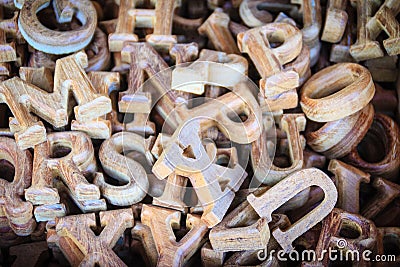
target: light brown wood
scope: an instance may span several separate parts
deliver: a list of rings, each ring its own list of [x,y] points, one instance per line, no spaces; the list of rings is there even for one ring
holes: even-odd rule
[[[372,219],[378,215],[380,211],[381,211],[400,195],[400,185],[389,181],[379,177],[375,178],[371,184],[376,190],[376,194],[372,197],[364,207],[362,207],[361,214],[368,219]]]
[[[43,67],[38,68],[28,67],[20,67],[19,70],[19,74],[20,78],[28,83],[36,86],[42,89],[47,92],[51,93],[53,90],[54,85],[53,78],[53,74],[51,70],[51,69]]]
[[[239,33],[238,38],[239,49],[243,52],[247,52],[261,75],[259,101],[263,112],[279,111],[296,107],[298,104],[298,97],[295,88],[305,81],[310,74],[309,66],[310,62],[307,49],[302,49],[301,35],[298,29],[286,23],[272,23],[265,26],[252,29],[243,33]],[[283,42],[283,44],[277,48],[270,49],[269,41],[273,41]],[[268,33],[269,42],[264,34]]]
[[[8,43],[7,42],[6,37],[6,33],[4,30],[0,29],[0,63],[10,62],[15,61],[17,60],[17,56],[15,44],[14,42]]]
[[[300,139],[300,132],[305,130],[306,122],[305,118],[303,114],[284,114],[280,122],[281,128],[286,134],[288,139],[289,155],[291,163],[290,167],[281,168],[273,164],[268,147],[267,140],[267,129],[265,129],[257,141],[253,142],[252,145],[251,159],[255,177],[262,183],[268,185],[274,185],[290,174],[300,170],[303,166],[303,151]]]
[[[105,200],[100,198],[100,191],[97,186],[89,183],[83,174],[94,174],[96,170],[96,165],[93,146],[90,139],[86,134],[78,132],[56,132],[48,134],[46,142],[36,146],[34,156],[32,183],[31,187],[25,191],[25,198],[35,205],[49,205],[50,211],[52,206],[57,214],[62,206],[58,205],[50,206],[59,203],[60,197],[57,191],[53,186],[53,178],[60,177],[67,187],[71,197],[85,212],[93,209],[102,210],[106,210]],[[64,153],[65,149],[70,149],[70,153],[62,157],[58,157],[57,153]]]
[[[260,256],[262,260],[263,253],[268,253],[269,251],[276,250],[280,249],[279,245],[275,239],[272,236],[268,244],[263,250],[249,250],[238,252],[236,252],[225,261],[224,266],[256,266],[275,267],[279,267],[278,261],[275,254],[271,258],[267,257],[267,259],[263,261],[258,260]],[[272,218],[273,218],[269,225],[270,230],[273,231],[278,228],[286,229],[290,226],[290,222],[287,216],[283,214],[273,214]],[[256,265],[255,263],[261,263]]]
[[[332,45],[330,54],[329,59],[332,62],[338,63],[343,62],[355,62],[355,60],[350,53],[350,47],[354,42],[353,32],[356,30],[357,25],[352,21],[354,21],[355,11],[350,5],[348,5],[346,11],[348,15],[348,20],[346,26],[345,33],[344,31],[343,36],[340,42]]]
[[[107,36],[100,28],[96,28],[93,38],[92,42],[86,47],[85,51],[88,56],[88,67],[84,69],[86,72],[95,71],[99,71],[108,70],[111,63],[111,55],[108,48]]]
[[[320,236],[315,251],[318,259],[322,258],[322,261],[316,262],[305,263],[304,261],[302,266],[328,266],[330,261],[327,253],[322,251],[328,251],[329,248],[336,249],[343,251],[352,250],[357,250],[360,256],[358,261],[353,261],[353,263],[357,263],[361,266],[368,266],[366,260],[361,255],[366,250],[372,251],[377,240],[377,229],[373,222],[357,214],[350,213],[336,208],[324,220]],[[353,232],[355,237],[346,235],[345,232]]]
[[[319,122],[326,122],[340,119],[355,113],[365,107],[372,99],[375,92],[375,88],[370,74],[368,70],[362,66],[354,63],[340,63],[326,68],[313,75],[306,83],[301,90],[301,97],[300,104],[305,115],[311,120]],[[353,97],[356,91],[358,97]]]
[[[238,54],[240,53],[235,41],[228,27],[230,20],[229,16],[222,11],[224,10],[217,8],[198,29],[199,33],[202,35],[206,35],[209,39],[213,45],[216,50],[224,52],[228,54]]]
[[[131,15],[132,11],[135,7],[138,1],[136,0],[120,0],[119,6],[119,10],[116,28],[114,32],[109,35],[108,40],[111,53],[112,52],[117,52],[121,51],[123,47],[123,43],[128,41],[135,42],[139,40],[136,34],[134,34],[135,24],[136,17]]]
[[[103,131],[105,139],[111,136],[111,132],[113,133],[122,131],[127,129],[127,124],[119,121],[118,117],[117,96],[114,92],[118,92],[120,90],[121,80],[121,73],[116,72],[93,71],[86,74],[96,90],[97,93],[105,95],[108,95],[112,102],[112,111],[106,115],[104,115],[100,118],[107,120],[106,124],[110,123],[112,127],[109,127]],[[88,129],[85,124],[81,124],[77,121],[74,121],[71,125],[71,129],[74,130],[90,133],[93,129]],[[97,125],[92,125],[93,128]],[[101,126],[98,123],[97,126]]]
[[[168,176],[166,180],[166,184],[162,194],[158,197],[153,198],[153,205],[165,207],[178,210],[183,212],[187,212],[189,206],[184,202],[184,198],[186,191],[186,187],[188,179],[185,177],[173,173]],[[167,147],[168,143],[172,137],[162,133],[159,133],[151,151],[152,155],[157,159],[162,155],[163,149]]]
[[[205,243],[201,249],[201,260],[202,266],[207,267],[216,267],[223,266],[224,261],[227,253],[213,250],[210,243],[208,242],[206,243]]]
[[[248,201],[245,201],[237,207],[226,216],[221,223],[220,223],[211,230],[209,237],[213,250],[220,252],[236,251],[253,250],[264,249],[267,245],[270,238],[270,232],[266,218],[260,218],[259,216],[251,206]]]
[[[329,171],[334,174],[334,181],[336,186],[338,190],[338,199],[336,207],[352,213],[360,213],[360,187],[361,183],[370,183],[370,175],[352,166],[338,160],[331,160],[328,167]]]
[[[36,49],[51,54],[66,54],[75,52],[86,47],[90,42],[94,34],[97,22],[97,13],[92,3],[88,0],[72,0],[66,7],[72,8],[77,13],[77,17],[83,25],[83,26],[76,30],[63,32],[52,30],[44,26],[39,20],[36,14],[42,8],[49,6],[51,0],[42,0],[38,1],[32,0],[26,0],[20,12],[18,23],[21,33],[27,42]],[[57,18],[60,23],[72,17],[70,13],[65,19],[63,16]]]
[[[15,135],[17,142],[21,148],[28,148],[45,141],[46,133],[43,125],[38,119],[29,113],[33,112],[50,123],[57,128],[68,125],[68,117],[71,112],[71,108],[68,103],[69,97],[71,91],[79,105],[74,108],[75,114],[75,119],[82,124],[87,122],[89,125],[100,124],[96,126],[108,129],[109,125],[105,124],[103,120],[97,118],[111,111],[111,100],[106,96],[101,94],[97,94],[92,84],[83,69],[87,62],[86,54],[79,52],[79,53],[57,60],[54,78],[54,89],[52,93],[48,93],[35,86],[31,85],[16,77],[3,82],[0,87],[0,101],[7,104],[15,117],[10,122],[10,129]],[[91,137],[95,137],[104,135],[102,131],[98,132],[95,127],[94,131],[89,131]]]
[[[335,206],[337,199],[337,191],[333,183],[327,175],[318,169],[312,168],[301,170],[290,175],[275,185],[261,196],[257,197],[252,194],[247,197],[247,199],[260,217],[266,218],[268,223],[272,220],[271,213],[298,193],[314,185],[318,186],[324,191],[325,195],[324,200],[314,209],[295,223],[285,231],[278,229],[272,232],[272,234],[283,249],[287,252],[293,251],[292,243],[295,239],[311,228],[328,215]]]
[[[259,5],[265,1],[259,0],[255,1],[247,0],[243,0],[240,5],[239,12],[241,18],[244,23],[249,27],[256,27],[261,26],[272,21],[272,16],[267,10],[263,10],[258,8]]]
[[[206,240],[205,236],[208,231],[207,225],[201,220],[199,216],[188,214],[186,220],[186,227],[189,231],[180,241],[176,241],[176,238],[173,229],[178,229],[185,226],[181,226],[181,213],[177,211],[162,208],[148,205],[143,205],[141,218],[142,223],[150,228],[157,250],[159,255],[157,265],[161,267],[166,266],[183,266],[203,244]]]
[[[177,65],[181,64],[195,60],[198,56],[199,50],[198,44],[194,42],[186,44],[175,44],[170,47],[169,52],[170,56],[175,60],[175,64]]]
[[[103,142],[99,152],[99,157],[105,173],[120,182],[126,184],[122,186],[112,185],[106,182],[103,175],[97,176],[93,183],[99,186],[101,193],[111,204],[119,206],[126,206],[134,204],[140,201],[145,197],[149,187],[149,182],[147,176],[146,171],[141,164],[121,154],[131,151],[136,151],[142,154],[150,153],[146,147],[146,141],[142,136],[132,133],[126,132],[122,132],[113,135],[112,137]]]
[[[216,158],[219,153],[214,144],[210,143],[205,149],[201,144],[201,132],[204,128],[201,127],[199,118],[188,122],[175,131],[168,146],[153,166],[153,173],[160,179],[164,179],[173,173],[184,176],[189,178],[204,209],[202,218],[210,228],[221,221],[234,197],[234,192],[238,190],[247,174],[237,162],[237,157],[236,150],[232,148],[229,152],[230,164],[229,168],[223,167],[214,163],[214,158],[210,158],[209,153]],[[226,183],[226,186],[221,187],[220,182]],[[219,175],[220,179],[215,179],[215,175]]]
[[[252,29],[238,35],[238,40],[239,48],[242,53],[247,53],[252,60],[262,78],[260,81],[260,90],[266,98],[275,96],[299,86],[299,74],[292,70],[286,71],[283,69],[283,65],[295,59],[300,54],[302,47],[302,39],[301,32],[295,27],[289,24],[283,23],[271,23],[264,26]],[[270,48],[269,42],[283,42],[282,45],[276,48]]]
[[[247,61],[244,57],[233,54],[227,54],[223,52],[215,52],[217,51],[203,49],[198,60],[187,66],[177,67],[172,71],[171,86],[173,90],[177,91],[186,92],[198,95],[203,94],[207,86],[216,86],[224,88],[231,88],[236,86],[239,82],[243,81],[243,77],[247,74],[248,65]],[[210,64],[210,62],[222,63],[220,64]]]
[[[383,41],[383,44],[387,53],[391,56],[400,54],[400,48],[399,50],[400,40],[400,25],[396,18],[396,17],[400,11],[400,2],[393,0],[385,0],[373,17],[369,20],[367,26],[369,31],[371,32],[372,38],[376,38],[382,30],[387,34],[389,38]]]
[[[32,157],[29,151],[23,151],[19,149],[16,143],[12,138],[0,137],[0,159],[1,161],[5,160],[7,162],[1,163],[2,167],[1,168],[13,167],[15,171],[14,176],[11,181],[6,180],[5,177],[0,177],[0,217],[6,217],[9,227],[19,236],[29,236],[34,230],[36,226],[36,222],[33,218],[33,207],[31,203],[23,200],[24,190],[30,186],[32,177]],[[7,164],[11,164],[11,166],[7,166]]]
[[[132,209],[124,209],[119,210],[100,212],[98,221],[100,222],[100,225],[97,224],[96,214],[75,215],[56,219],[56,232],[59,237],[59,247],[72,265],[87,266],[93,266],[97,263],[101,266],[126,266],[124,262],[115,254],[112,249],[127,228],[132,228],[134,224]],[[104,228],[99,235],[95,234],[93,228]]]
[[[370,18],[372,15],[372,11],[377,4],[372,1],[356,0],[358,1],[352,1],[356,3],[357,11],[357,41],[350,48],[350,53],[356,61],[361,61],[369,59],[382,57],[384,54],[378,43],[375,39],[378,36],[371,32],[371,27],[367,27],[370,22]],[[376,23],[373,23],[372,28],[374,30],[376,30]]]
[[[168,176],[165,188],[161,196],[153,199],[153,205],[161,206],[164,207],[177,210],[184,212],[187,212],[189,206],[184,202],[184,198],[186,191],[186,187],[188,179],[185,177],[173,173]]]
[[[320,0],[303,0],[299,2],[303,3],[301,6],[303,18],[303,26],[302,31],[304,44],[310,48],[310,65],[313,66],[317,63],[319,56],[321,47],[321,43],[319,38],[319,34],[322,26],[321,9]]]
[[[154,29],[152,34],[146,36],[146,42],[150,43],[154,47],[158,50],[168,51],[170,46],[171,45],[177,43],[177,37],[174,35],[172,35],[172,30],[173,22],[174,10],[181,5],[181,0],[157,0],[155,7]]]
[[[18,32],[18,28],[16,24],[15,25],[15,20],[11,19],[5,20],[4,17],[4,9],[5,9],[4,5],[0,5],[0,17],[1,21],[0,26],[0,63],[3,67],[7,68],[7,62],[10,62],[17,61],[17,57],[16,44],[14,40],[16,39],[16,36],[11,36],[13,37],[11,42],[7,44],[7,34],[10,38],[11,33],[10,32],[11,30],[14,35],[16,31],[17,32]],[[8,73],[6,74],[3,73],[2,75],[9,75]]]
[[[308,129],[306,133],[307,144],[315,151],[322,153],[329,158],[342,158],[351,152],[361,141],[364,138],[372,124],[375,112],[372,104],[369,104],[361,110],[351,115],[338,120],[325,123],[322,127],[316,130]]]
[[[130,63],[130,72],[131,78],[129,82],[128,90],[120,94],[119,109],[120,112],[129,113],[135,113],[139,111],[136,108],[137,104],[146,104],[146,110],[144,113],[148,116],[146,112],[149,112],[151,108],[151,101],[159,101],[155,108],[164,119],[166,119],[166,124],[170,126],[170,127],[175,130],[181,120],[172,116],[175,104],[179,102],[178,96],[170,89],[170,84],[167,80],[169,72],[164,70],[169,69],[166,63],[156,51],[153,47],[146,43],[129,43],[124,48],[122,52],[122,60],[125,62]],[[144,81],[144,73],[146,73],[150,78],[154,76],[152,82],[154,86],[146,85],[148,86],[142,86]],[[162,74],[156,75],[156,74],[162,71]],[[143,109],[139,112],[143,113]]]
[[[175,64],[178,65],[194,61],[198,56],[199,52],[199,48],[197,43],[193,42],[192,43],[186,44],[175,44],[170,46],[169,52],[170,56],[175,60]],[[190,93],[184,92],[179,92],[177,97],[181,97],[186,100],[184,101],[188,101],[190,100],[192,96]]]
[[[326,42],[335,43],[339,42],[341,40],[345,30],[348,18],[348,16],[346,12],[347,0],[331,0],[328,5],[326,14],[325,25],[322,33],[321,40]]]

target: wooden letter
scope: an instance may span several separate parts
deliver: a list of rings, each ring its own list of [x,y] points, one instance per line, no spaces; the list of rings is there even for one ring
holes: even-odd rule
[[[101,225],[96,225],[96,214],[76,215],[56,219],[56,230],[57,234],[60,238],[59,244],[60,248],[70,261],[71,265],[74,261],[76,265],[83,266],[95,266],[96,262],[100,266],[126,266],[124,262],[114,253],[112,249],[127,228],[132,228],[134,224],[133,214],[131,209],[119,210],[100,212],[99,219]],[[99,235],[94,233],[92,229],[98,227],[104,228]],[[76,255],[82,255],[83,259],[76,259]]]
[[[99,157],[105,173],[121,182],[127,183],[126,185],[120,186],[115,186],[107,183],[104,179],[103,175],[97,176],[94,183],[99,186],[102,194],[111,204],[119,206],[126,206],[134,204],[140,201],[145,197],[149,187],[149,183],[145,169],[137,162],[121,154],[131,151],[136,151],[146,155],[146,140],[142,137],[134,133],[122,132],[114,135],[103,143],[99,152]]]
[[[325,199],[315,209],[299,220],[284,232],[282,230],[278,229],[272,232],[273,235],[280,245],[286,252],[290,252],[293,248],[292,243],[295,239],[310,229],[329,214],[336,204],[337,198],[337,191],[333,183],[328,176],[318,169],[311,168],[309,169],[304,169],[290,175],[286,178],[282,180],[266,192],[259,197],[257,197],[252,194],[247,197],[247,199],[251,205],[261,217],[265,217],[269,223],[272,219],[272,212],[288,201],[298,193],[311,186],[315,185],[321,187],[325,194]]]
[[[183,266],[204,243],[206,241],[205,236],[208,231],[207,225],[197,216],[195,215],[188,214],[186,220],[186,227],[189,231],[178,243],[172,229],[180,229],[181,212],[148,205],[143,205],[141,217],[142,223],[150,228],[159,256],[157,266],[162,267],[174,267]]]
[[[24,195],[24,190],[30,186],[32,177],[32,157],[29,151],[23,151],[19,149],[16,143],[12,138],[0,137],[0,165],[2,169],[5,163],[3,160],[5,160],[12,164],[15,170],[15,174],[12,181],[8,181],[0,177],[0,218],[3,213],[8,220],[8,224],[15,233],[20,236],[28,236],[33,232],[36,226],[36,222],[32,217],[33,206],[30,202],[24,201],[20,198]]]

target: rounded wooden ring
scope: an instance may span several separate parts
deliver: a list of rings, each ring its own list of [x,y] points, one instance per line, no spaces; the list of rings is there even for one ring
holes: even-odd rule
[[[378,140],[382,140],[385,152],[385,157],[378,162],[370,163],[363,159],[360,155],[357,146],[344,158],[346,162],[358,168],[375,176],[380,176],[389,180],[393,180],[398,178],[400,166],[400,131],[399,127],[395,121],[389,117],[383,114],[377,113],[374,118],[374,120],[369,130],[361,143],[369,138],[375,138]]]
[[[64,32],[49,29],[39,22],[37,15],[37,12],[49,6],[51,0],[26,0],[20,12],[18,23],[18,25],[22,35],[29,44],[36,49],[51,54],[66,54],[75,52],[86,47],[91,41],[95,31],[97,23],[97,15],[96,10],[91,2],[87,0],[71,0],[72,5],[76,8],[76,16],[81,22],[84,25],[78,29]]]
[[[355,63],[341,63],[325,68],[314,75],[306,82],[301,91],[301,95],[300,104],[305,115],[311,120],[319,122],[326,122],[338,120],[353,114],[365,107],[373,98],[375,90],[371,75],[365,67]]]
[[[315,151],[323,154],[330,159],[343,157],[352,151],[362,140],[368,131],[373,121],[374,115],[374,109],[371,103],[358,112],[342,119],[326,123],[319,129],[315,131],[306,131],[305,138],[306,136],[307,144]]]

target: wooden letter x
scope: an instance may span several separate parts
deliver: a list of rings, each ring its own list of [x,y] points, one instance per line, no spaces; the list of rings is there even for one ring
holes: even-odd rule
[[[112,249],[127,228],[132,228],[134,224],[133,214],[131,209],[119,210],[100,212],[100,221],[101,225],[96,225],[96,221],[95,214],[90,214],[70,216],[57,219],[56,232],[61,237],[60,244],[60,248],[67,257],[80,254],[73,250],[78,249],[84,256],[83,260],[80,262],[80,266],[95,266],[96,262],[100,266],[126,266],[124,262],[114,253]],[[105,227],[99,235],[96,235],[91,229],[97,226]]]

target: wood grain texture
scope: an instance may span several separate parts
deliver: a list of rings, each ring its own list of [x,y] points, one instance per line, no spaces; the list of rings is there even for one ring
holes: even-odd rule
[[[208,86],[217,86],[221,88],[233,88],[243,80],[244,75],[246,75],[248,67],[248,62],[244,57],[233,54],[227,54],[223,52],[218,52],[211,50],[203,49],[198,60],[189,65],[179,66],[172,71],[171,84],[172,90],[182,92],[191,93],[197,95],[202,95]],[[221,64],[210,64],[210,62],[215,62]]]
[[[313,75],[306,83],[303,87],[300,94],[301,96],[300,104],[305,115],[311,120],[319,122],[326,122],[340,119],[355,113],[365,107],[372,99],[375,92],[375,88],[370,74],[368,70],[362,66],[354,63],[340,63],[326,68]],[[357,91],[357,97],[353,96]]]
[[[340,42],[332,45],[330,54],[329,59],[332,62],[338,63],[343,62],[355,62],[355,60],[350,53],[350,47],[354,42],[353,37],[352,30],[356,28],[356,26],[352,22],[354,15],[353,11],[349,6],[346,11],[348,15],[348,22],[347,22],[345,31],[342,38]]]
[[[98,120],[104,120],[104,124],[108,127],[104,127],[101,131],[105,138],[109,138],[111,135],[111,133],[119,132],[127,129],[128,125],[126,124],[128,123],[120,122],[118,118],[118,101],[117,96],[113,93],[120,91],[121,87],[121,78],[122,74],[116,72],[96,71],[92,71],[87,73],[89,79],[95,88],[97,93],[105,95],[108,95],[111,100],[112,104],[112,111],[106,115],[101,116]],[[85,132],[88,134],[93,131],[84,124],[79,123],[78,121],[71,122],[71,129],[74,130]],[[102,126],[98,122],[97,126]],[[100,129],[96,132],[100,133]],[[97,127],[93,125],[90,127]]]
[[[229,16],[222,11],[222,9],[216,9],[198,29],[199,33],[202,35],[206,35],[212,43],[215,49],[219,51],[222,51],[228,54],[238,54],[240,53],[235,41],[229,29],[229,24],[230,20]]]
[[[17,60],[17,56],[15,44],[14,42],[8,43],[7,42],[6,37],[6,33],[4,30],[0,29],[0,63],[10,62],[15,61]]]
[[[300,138],[300,132],[305,130],[306,122],[305,118],[303,114],[284,114],[280,122],[281,128],[287,135],[288,145],[289,149],[288,149],[290,160],[290,166],[283,168],[274,165],[269,155],[267,140],[267,129],[264,130],[263,133],[258,140],[252,143],[251,159],[255,177],[262,183],[268,185],[274,185],[290,174],[300,170],[303,166],[303,150]]]
[[[302,47],[302,36],[300,31],[295,27],[289,24],[283,23],[271,23],[260,27],[252,29],[238,35],[238,42],[239,48],[242,53],[247,53],[253,62],[262,78],[260,82],[260,90],[265,98],[274,96],[295,88],[299,86],[299,74],[292,70],[284,71],[283,65],[295,59],[300,54]],[[283,44],[276,48],[271,48],[269,42],[282,42]]]
[[[34,230],[36,226],[36,222],[33,218],[33,207],[31,203],[23,200],[24,190],[30,186],[32,177],[32,157],[29,151],[24,151],[19,149],[16,143],[12,138],[0,137],[0,157],[2,168],[13,167],[15,171],[14,176],[11,181],[6,180],[6,177],[0,177],[0,214],[7,219],[8,225],[18,236],[29,236]],[[7,166],[7,164],[11,164],[11,166]]]
[[[280,249],[279,245],[273,236],[272,236],[267,246],[260,250],[250,250],[235,252],[224,262],[224,266],[259,266],[278,267],[278,260],[275,255],[273,255],[262,261],[264,255],[261,254],[270,251]],[[273,231],[278,228],[285,229],[290,226],[290,222],[287,216],[283,214],[273,214],[272,221],[268,224],[271,231]],[[259,256],[261,259],[260,261]]]
[[[136,241],[140,242],[143,251],[139,252],[146,263],[146,266],[153,267],[157,266],[158,258],[159,256],[156,245],[154,241],[150,227],[138,221],[139,222],[136,222],[131,232],[133,241]]]
[[[355,1],[357,9],[357,40],[350,48],[350,53],[356,61],[361,61],[369,59],[382,57],[384,54],[379,44],[375,39],[379,33],[379,30],[377,30],[377,24],[375,20],[370,20],[375,5],[374,1],[368,1],[358,0]]]
[[[328,167],[329,171],[334,174],[334,181],[338,191],[338,199],[336,207],[345,210],[345,211],[358,214],[360,211],[360,189],[361,183],[370,183],[370,175],[352,166],[338,160],[331,160]]]
[[[233,147],[227,151],[218,150],[215,145],[211,143],[205,148],[201,145],[201,133],[202,129],[199,119],[188,122],[175,132],[168,145],[154,165],[152,170],[158,179],[164,179],[173,173],[184,176],[189,178],[204,209],[202,220],[206,222],[209,227],[214,226],[222,220],[234,197],[234,192],[237,191],[247,175],[243,168],[238,164],[236,151]],[[216,164],[215,161],[220,152],[226,153],[229,158],[229,167],[224,167]],[[225,186],[221,186],[220,182],[224,182]],[[221,177],[216,180],[215,177]]]
[[[300,219],[285,231],[277,229],[271,233],[286,252],[293,251],[292,243],[295,239],[311,228],[328,215],[335,205],[337,200],[337,191],[333,183],[327,175],[318,169],[312,168],[301,170],[290,175],[275,185],[265,193],[258,197],[250,194],[247,199],[251,205],[260,216],[266,218],[269,223],[272,220],[271,213],[298,193],[314,185],[319,186],[325,192],[325,197],[321,204]]]
[[[180,212],[153,206],[147,205],[143,205],[141,217],[142,223],[150,228],[159,256],[157,266],[163,267],[170,266],[183,266],[203,244],[206,241],[205,236],[208,231],[208,227],[199,217],[199,216],[188,214],[186,218],[186,228],[190,231],[179,241],[177,241],[172,229],[179,229],[180,225],[181,216]]]
[[[321,43],[319,37],[320,32],[322,25],[321,11],[321,7],[320,0],[304,0],[300,1],[302,10],[303,20],[303,26],[302,31],[304,43],[310,48],[310,65],[313,66],[317,63],[319,56],[321,47]]]
[[[172,35],[173,22],[174,10],[181,5],[181,0],[157,0],[155,7],[154,30],[152,34],[146,36],[146,42],[150,43],[154,47],[158,50],[165,51],[169,50],[170,45],[177,43],[177,37],[174,35]]]
[[[54,87],[53,74],[51,69],[50,68],[42,67],[38,68],[32,67],[20,67],[19,70],[19,74],[20,78],[28,83],[36,86],[47,92],[51,93],[52,92]]]
[[[326,14],[325,25],[322,33],[321,40],[332,43],[336,43],[341,40],[345,30],[348,18],[346,11],[347,1],[345,0],[331,0],[328,5]]]
[[[174,129],[178,126],[180,120],[172,116],[175,105],[178,101],[178,96],[170,88],[170,84],[168,75],[169,71],[164,71],[169,67],[166,63],[153,47],[147,43],[127,43],[122,51],[122,60],[130,64],[130,74],[128,90],[120,94],[119,111],[126,113],[135,113],[139,112],[147,115],[150,111],[152,101],[160,100],[155,108],[166,121],[167,125]],[[145,72],[149,78],[154,77],[151,82],[155,85],[143,87]],[[147,109],[138,110],[139,105]],[[162,71],[160,75],[155,75]]]
[[[265,218],[260,218],[259,216],[251,206],[248,201],[245,201],[238,206],[226,216],[224,218],[221,222],[210,231],[209,237],[212,248],[218,252],[253,250],[264,249],[267,245],[270,238],[270,230],[267,222]]]
[[[86,134],[78,132],[57,132],[48,134],[47,141],[35,147],[33,167],[32,186],[25,191],[25,198],[35,205],[50,205],[59,203],[60,197],[57,191],[53,186],[53,178],[60,177],[68,188],[68,192],[73,199],[80,204],[84,211],[90,210],[95,206],[101,210],[106,210],[105,201],[100,198],[100,191],[97,186],[89,183],[83,174],[94,174],[97,168],[94,156],[94,151],[92,143],[90,139]],[[62,157],[54,156],[58,153],[64,153],[65,149],[70,150],[68,154]]]
[[[100,226],[97,224],[96,215],[92,213],[83,215],[75,215],[56,219],[56,232],[59,238],[59,247],[70,263],[75,266],[93,266],[97,263],[101,266],[126,266],[124,262],[115,254],[112,249],[127,228],[132,228],[134,224],[132,209],[124,209],[120,210],[100,212],[99,217]],[[99,235],[95,234],[92,228],[101,227],[103,228]]]
[[[31,147],[44,141],[46,136],[43,124],[29,112],[33,112],[57,128],[68,125],[68,116],[72,111],[69,102],[70,91],[79,105],[74,108],[75,119],[82,124],[85,123],[93,124],[93,120],[101,126],[105,123],[97,118],[111,111],[111,101],[107,96],[97,93],[83,69],[87,62],[86,54],[79,52],[79,53],[57,60],[54,78],[54,88],[52,93],[48,93],[35,86],[25,82],[21,79],[16,77],[5,81],[0,85],[0,101],[7,104],[15,118],[10,121],[10,129],[15,135],[17,142],[21,148],[26,148]],[[90,132],[92,137],[97,137],[96,129]],[[107,128],[107,124],[103,127]]]
[[[101,71],[108,70],[111,63],[111,55],[108,48],[107,36],[101,29],[97,27],[94,33],[93,39],[91,43],[86,47],[85,51],[88,56],[88,65],[85,69],[86,72],[95,71]]]
[[[351,152],[361,141],[364,138],[372,124],[375,112],[372,104],[369,104],[361,110],[351,115],[338,120],[325,123],[322,127],[316,130],[308,129],[306,132],[307,143],[314,151],[322,153],[329,158],[342,158]]]
[[[44,26],[39,20],[36,14],[39,10],[49,6],[51,0],[42,0],[38,1],[32,0],[26,0],[20,12],[18,23],[19,28],[26,41],[34,48],[41,51],[52,54],[66,54],[74,52],[84,48],[90,43],[95,31],[97,20],[97,13],[92,3],[87,0],[71,0],[67,6],[73,9],[83,26],[81,28],[74,30],[65,32],[52,30]],[[58,17],[59,22],[63,22],[64,17]]]
[[[323,252],[328,250],[330,248],[334,248],[342,251],[357,250],[361,256],[363,251],[368,250],[373,250],[377,240],[377,229],[373,222],[357,214],[350,213],[336,208],[324,219],[319,239],[317,244],[316,251],[317,258],[323,260],[318,262],[303,262],[303,266],[327,266],[330,261],[328,254]],[[359,261],[353,261],[353,263],[357,263],[361,266],[368,266],[368,263],[362,256]],[[355,238],[349,237],[346,232],[354,231],[357,235]],[[346,245],[339,249],[338,245],[339,240],[345,240],[346,242],[342,241],[339,245]]]
[[[113,135],[110,139],[106,140],[102,145],[99,152],[99,156],[104,172],[125,185],[120,186],[116,185],[112,185],[106,182],[103,175],[97,176],[93,183],[99,186],[101,193],[111,204],[119,206],[126,206],[134,204],[140,201],[145,197],[149,187],[149,183],[146,172],[142,165],[136,161],[122,155],[122,153],[127,153],[130,151],[135,151],[145,155],[150,153],[146,147],[146,140],[142,137],[136,134],[127,132],[122,132]]]
[[[360,169],[369,173],[374,176],[379,176],[392,181],[398,181],[400,166],[400,158],[399,160],[400,149],[399,145],[400,141],[400,130],[398,125],[392,118],[380,113],[376,113],[374,117],[374,121],[365,137],[358,147],[360,147],[363,142],[370,142],[368,149],[361,154],[360,154],[355,147],[344,159],[344,161]],[[380,140],[379,143],[374,142],[375,139]],[[372,154],[372,149],[375,149],[375,154]],[[372,156],[373,156],[372,161],[367,159]]]
[[[111,33],[108,37],[108,41],[109,47],[111,52],[118,52],[122,50],[124,42],[138,42],[138,35],[134,34],[135,24],[136,17],[132,15],[133,11],[137,4],[138,0],[120,0],[119,7],[117,22],[115,32]]]
[[[258,6],[265,1],[259,0],[255,1],[247,0],[243,0],[240,5],[239,10],[240,17],[246,26],[251,27],[256,27],[261,26],[272,21],[273,19],[272,14],[270,14],[267,10],[263,9],[259,9]]]

